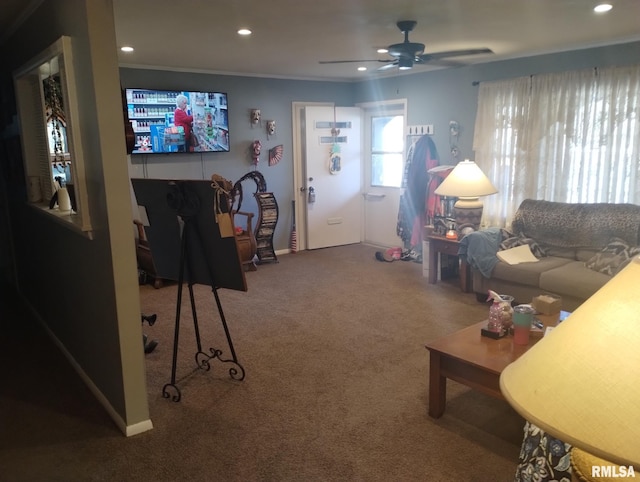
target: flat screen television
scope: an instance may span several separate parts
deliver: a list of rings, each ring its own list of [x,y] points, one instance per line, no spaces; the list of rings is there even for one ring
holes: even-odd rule
[[[147,154],[170,153],[226,152],[230,151],[227,100],[227,93],[212,92],[136,89],[126,89],[127,115],[135,133],[135,145],[132,155]],[[183,95],[186,100],[186,109],[178,113],[178,121],[176,125],[176,111]]]

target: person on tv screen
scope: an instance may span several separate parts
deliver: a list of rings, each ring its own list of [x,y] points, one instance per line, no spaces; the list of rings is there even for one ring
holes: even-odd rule
[[[181,94],[176,97],[176,103],[177,107],[174,113],[174,126],[182,126],[184,130],[185,144],[178,149],[181,151],[185,151],[189,150],[193,118],[194,117],[187,112],[188,99],[185,95]]]

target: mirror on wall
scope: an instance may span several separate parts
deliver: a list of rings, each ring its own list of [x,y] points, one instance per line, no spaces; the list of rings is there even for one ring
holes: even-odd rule
[[[54,219],[61,220],[67,225],[91,236],[81,143],[74,141],[80,139],[75,79],[74,75],[71,38],[63,36],[55,43],[14,73],[14,80],[21,127],[21,137],[27,184],[27,199],[30,205],[52,215]]]

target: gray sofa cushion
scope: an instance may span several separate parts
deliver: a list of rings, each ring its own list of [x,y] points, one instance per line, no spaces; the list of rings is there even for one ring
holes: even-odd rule
[[[551,269],[541,274],[539,282],[539,286],[542,290],[554,293],[564,294],[583,299],[587,299],[611,279],[611,276],[606,275],[590,269],[586,267],[584,262],[578,261],[572,261],[558,268]]]
[[[544,257],[535,262],[526,263],[522,263],[514,265],[510,265],[501,261],[496,264],[492,273],[492,277],[515,283],[535,286],[539,286],[539,282],[541,274],[549,270],[574,262],[566,258],[554,257]]]
[[[556,247],[548,245],[543,247],[547,256],[553,256],[567,258],[573,260],[577,260],[577,252],[575,248],[570,248]],[[594,254],[592,251],[591,256]]]

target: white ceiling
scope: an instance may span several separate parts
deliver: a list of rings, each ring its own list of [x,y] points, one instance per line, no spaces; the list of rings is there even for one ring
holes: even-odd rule
[[[606,14],[595,14],[592,9],[598,2],[593,0],[325,0],[314,2],[305,0],[113,0],[118,46],[131,45],[136,49],[132,54],[118,53],[120,64],[126,66],[321,80],[354,80],[383,75],[397,75],[396,68],[382,73],[375,70],[382,64],[374,62],[364,63],[370,69],[365,73],[356,71],[357,64],[320,65],[318,61],[354,59],[388,59],[388,55],[375,53],[376,48],[403,41],[403,36],[395,25],[398,20],[417,20],[417,26],[410,36],[411,41],[425,44],[427,53],[460,49],[487,47],[493,50],[494,54],[455,58],[464,63],[484,62],[640,40],[640,0],[608,0],[615,8]],[[0,27],[4,33],[10,20],[16,18],[15,12],[25,8],[25,0],[3,0],[0,4]],[[249,37],[239,37],[236,32],[239,27],[249,27],[254,33]],[[441,66],[424,65],[414,67],[413,72],[430,70]]]

